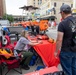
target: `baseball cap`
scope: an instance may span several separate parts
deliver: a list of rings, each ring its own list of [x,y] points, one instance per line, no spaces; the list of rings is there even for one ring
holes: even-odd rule
[[[60,7],[60,12],[65,11],[71,11],[71,7],[69,5],[65,4]]]

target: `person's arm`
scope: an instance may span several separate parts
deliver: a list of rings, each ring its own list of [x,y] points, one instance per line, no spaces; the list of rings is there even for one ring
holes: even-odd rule
[[[58,31],[56,43],[56,47],[55,56],[57,55],[59,49],[61,48],[62,44],[63,37],[64,33],[62,32],[60,32]]]
[[[30,40],[31,43],[37,43],[39,41],[32,41]]]
[[[39,44],[43,42],[40,41],[38,42],[29,42],[29,45],[33,46]]]
[[[56,50],[54,55],[57,56],[58,50],[60,50],[61,46],[62,46],[63,38],[66,26],[65,28],[65,22],[63,21],[61,22],[60,22],[58,26],[58,28],[57,32],[58,30],[57,35],[56,46]]]
[[[26,45],[27,44],[32,46],[42,43],[41,41],[35,42],[33,42],[25,38],[25,39],[22,40],[22,43]]]

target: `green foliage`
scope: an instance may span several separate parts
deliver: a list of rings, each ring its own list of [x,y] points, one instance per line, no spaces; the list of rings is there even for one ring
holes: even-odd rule
[[[10,21],[11,22],[15,21],[14,20],[13,16],[12,15],[4,14],[3,19],[5,19],[6,21],[6,19]]]

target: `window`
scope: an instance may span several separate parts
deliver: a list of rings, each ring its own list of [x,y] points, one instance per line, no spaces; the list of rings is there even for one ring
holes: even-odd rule
[[[71,4],[71,9],[73,6],[73,4]]]
[[[64,3],[61,4],[64,5]]]
[[[54,7],[58,6],[57,5],[55,1],[54,3]]]
[[[39,0],[38,1],[38,6],[39,4]]]
[[[42,0],[38,0],[38,5],[42,4]]]
[[[42,0],[40,0],[40,4],[42,4]]]

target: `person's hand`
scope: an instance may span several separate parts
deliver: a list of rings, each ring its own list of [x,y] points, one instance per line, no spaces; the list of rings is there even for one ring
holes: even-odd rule
[[[39,44],[43,43],[41,42],[43,41],[38,41]]]
[[[55,51],[54,56],[57,57],[58,53],[56,52]]]
[[[33,40],[30,42],[34,43],[37,43],[37,40]]]

